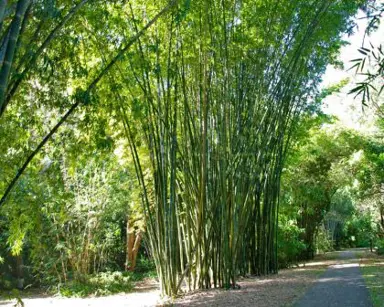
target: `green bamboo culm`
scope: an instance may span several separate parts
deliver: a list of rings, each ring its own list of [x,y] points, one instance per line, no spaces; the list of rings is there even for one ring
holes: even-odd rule
[[[276,237],[280,179],[291,134],[302,110],[309,107],[321,75],[340,44],[340,33],[346,30],[349,18],[357,11],[358,2],[330,1],[311,1],[201,0],[184,2],[152,31],[138,40],[131,58],[126,61],[127,68],[119,70],[125,94],[117,100],[126,111],[120,114],[127,128],[128,139],[143,190],[149,236],[163,294],[174,295],[183,290],[216,287],[235,287],[238,275],[252,274],[263,275],[277,272]],[[150,161],[145,172],[143,157]],[[139,147],[148,154],[138,155]],[[129,122],[135,122],[135,128],[128,127]]]
[[[6,49],[4,58],[0,72],[0,110],[2,109],[5,99],[9,77],[13,60],[15,54],[17,42],[19,35],[22,22],[27,9],[30,4],[31,0],[18,0],[15,13],[9,32],[8,41],[6,45]]]
[[[7,0],[1,0],[0,3],[0,32],[1,32],[4,19],[6,6],[7,6]]]

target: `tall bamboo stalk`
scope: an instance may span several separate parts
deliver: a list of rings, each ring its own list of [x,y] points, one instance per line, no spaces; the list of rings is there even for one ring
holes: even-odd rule
[[[1,0],[0,3],[0,32],[1,32],[4,19],[6,7],[7,5],[7,0]]]
[[[11,26],[4,58],[0,72],[0,110],[2,109],[5,99],[6,92],[9,78],[10,71],[14,56],[22,22],[27,9],[31,1],[32,0],[19,0],[17,4],[14,18],[13,18]]]

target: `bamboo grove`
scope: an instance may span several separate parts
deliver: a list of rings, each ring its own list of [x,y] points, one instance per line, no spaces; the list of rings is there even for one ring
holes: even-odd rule
[[[143,201],[146,210],[148,233],[163,293],[170,295],[178,292],[181,287],[189,289],[217,287],[236,287],[236,277],[240,274],[268,274],[277,272],[277,256],[276,243],[280,177],[291,133],[301,111],[309,105],[321,74],[340,44],[339,33],[346,30],[348,17],[356,10],[355,5],[342,1],[292,1],[288,3],[276,1],[187,1],[182,9],[157,25],[157,30],[139,41],[136,46],[137,61],[129,61],[129,72],[119,70],[125,87],[129,89],[125,97],[117,96],[138,175],[143,191]],[[150,177],[144,172],[140,157],[137,153],[138,146],[145,146],[150,157]],[[140,128],[132,126],[131,121],[136,121]]]
[[[4,190],[0,203],[4,203],[24,171],[46,144],[81,106],[87,115],[97,107],[110,109],[108,114],[120,124],[128,141],[141,191],[148,236],[163,294],[174,295],[181,289],[220,287],[236,287],[237,276],[248,274],[264,275],[277,272],[277,231],[280,179],[291,137],[301,113],[309,110],[315,100],[316,88],[327,65],[333,61],[342,43],[341,35],[349,30],[351,18],[365,1],[337,0],[241,0],[125,1],[79,1],[75,4],[64,1],[65,13],[56,25],[49,19],[27,21],[32,9],[44,11],[51,1],[15,1],[13,20],[7,22],[8,30],[3,32],[2,58],[0,76],[0,119],[7,120],[7,111],[21,94],[32,96],[29,82],[48,75],[47,68],[36,69],[42,58],[49,63],[49,47],[67,26],[69,35],[77,34],[72,52],[67,55],[65,43],[57,47],[68,62],[58,61],[46,87],[72,85],[74,95],[56,93],[62,117],[25,157],[25,161]],[[105,31],[97,18],[113,5],[118,13],[113,13],[109,31]],[[27,34],[29,43],[39,40],[31,53],[22,39]],[[0,22],[3,18],[7,1],[0,1]],[[52,81],[61,72],[61,83]]]

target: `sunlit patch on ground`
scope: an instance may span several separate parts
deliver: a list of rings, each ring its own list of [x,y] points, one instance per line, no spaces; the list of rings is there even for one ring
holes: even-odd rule
[[[160,292],[158,289],[158,283],[157,283],[149,279],[138,283],[135,288],[134,292],[100,297],[74,298],[68,298],[56,296],[34,295],[22,299],[25,307],[84,307],[114,307],[135,306],[139,307],[143,306],[153,306],[162,305],[163,301],[160,297]],[[15,301],[2,301],[0,296],[0,307],[15,307]]]
[[[357,263],[348,263],[346,264],[341,264],[333,265],[332,267],[339,269],[340,268],[348,268],[353,267],[357,267],[360,265]]]

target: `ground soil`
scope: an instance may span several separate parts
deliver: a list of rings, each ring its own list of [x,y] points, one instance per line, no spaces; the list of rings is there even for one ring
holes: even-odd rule
[[[230,307],[241,306],[256,306],[260,307],[287,306],[292,306],[298,303],[330,265],[340,264],[340,252],[334,252],[321,255],[316,257],[314,261],[309,262],[290,269],[281,270],[278,275],[274,275],[263,277],[250,277],[239,280],[240,289],[232,290],[213,289],[204,291],[198,291],[186,294],[172,301],[161,299],[157,283],[153,280],[147,280],[138,284],[132,293],[113,295],[104,297],[74,298],[64,298],[52,296],[36,295],[23,298],[23,301],[26,307],[70,306],[71,307],[90,306],[94,307],[103,306],[172,306],[226,306]],[[369,253],[364,250],[356,251],[361,263],[369,260]],[[13,307],[16,301],[5,301],[0,299],[0,307]],[[348,263],[349,259],[342,259],[343,263]]]

